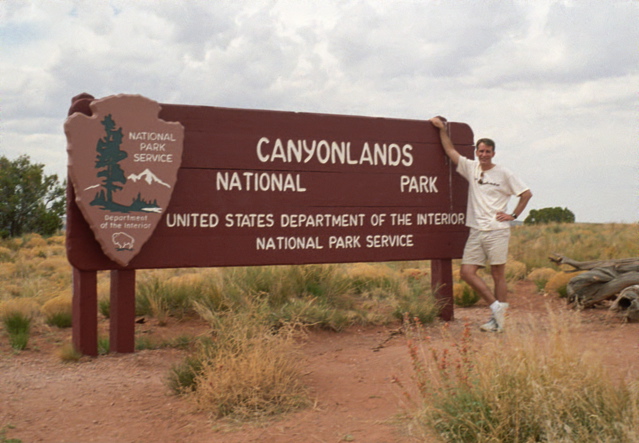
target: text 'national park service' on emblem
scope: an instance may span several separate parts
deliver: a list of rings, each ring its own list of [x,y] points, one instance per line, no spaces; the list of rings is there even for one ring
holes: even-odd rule
[[[160,107],[158,103],[138,95],[116,95],[93,101],[90,105],[92,116],[76,113],[70,116],[65,123],[69,164],[69,175],[73,185],[78,205],[106,255],[122,266],[126,266],[151,236],[168,205],[177,179],[177,173],[181,163],[184,135],[184,127],[178,122],[167,122],[158,118]]]

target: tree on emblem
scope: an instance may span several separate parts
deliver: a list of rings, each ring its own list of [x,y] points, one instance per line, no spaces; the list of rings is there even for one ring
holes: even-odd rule
[[[118,184],[124,185],[127,180],[119,162],[123,160],[128,156],[127,152],[120,149],[123,137],[122,128],[115,129],[116,124],[109,113],[101,122],[105,129],[106,134],[104,138],[100,139],[97,144],[96,149],[98,153],[95,168],[100,170],[96,176],[105,178],[102,184],[106,191],[106,195],[104,190],[99,193],[91,204],[96,205],[102,205],[106,207],[113,206],[113,193],[124,188]]]
[[[113,194],[123,189],[128,180],[123,169],[119,163],[128,157],[128,153],[120,148],[123,140],[122,128],[115,129],[116,124],[110,113],[100,122],[104,127],[106,135],[98,141],[96,147],[97,155],[95,165],[95,169],[99,170],[97,177],[102,178],[101,189],[95,196],[90,205],[114,212],[156,212],[160,209],[157,200],[147,201],[139,192],[136,198],[128,205],[113,200]]]

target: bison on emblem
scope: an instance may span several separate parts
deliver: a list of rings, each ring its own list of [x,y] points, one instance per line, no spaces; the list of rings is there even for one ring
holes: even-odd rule
[[[133,250],[135,239],[129,235],[123,232],[117,232],[112,235],[112,240],[114,244],[118,250]]]

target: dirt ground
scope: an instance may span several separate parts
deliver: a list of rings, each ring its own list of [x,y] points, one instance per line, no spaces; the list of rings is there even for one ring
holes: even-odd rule
[[[165,381],[169,368],[183,358],[186,351],[173,349],[140,351],[133,354],[84,358],[78,363],[61,363],[55,352],[70,336],[70,331],[41,328],[33,335],[27,350],[15,354],[9,347],[5,336],[0,337],[0,430],[4,429],[6,438],[20,439],[24,442],[336,442],[396,443],[423,441],[398,417],[410,407],[393,377],[410,384],[411,370],[404,338],[398,331],[398,325],[372,328],[356,328],[340,333],[321,331],[311,333],[302,345],[307,383],[312,390],[315,403],[313,407],[263,423],[239,425],[211,419],[206,413],[198,412],[188,399],[171,395]],[[575,346],[601,356],[607,371],[616,378],[639,379],[639,324],[629,324],[604,309],[600,308],[581,312],[582,326],[572,333]],[[567,310],[564,301],[539,294],[532,283],[522,281],[514,287],[510,295],[509,326],[533,317],[543,321],[549,305],[554,309]],[[205,325],[195,322],[159,327],[151,320],[138,326],[138,332],[151,335],[196,334],[206,331]],[[481,304],[471,308],[457,308],[450,329],[453,334],[460,333],[467,322],[473,324],[473,330],[487,318],[487,308]],[[438,340],[439,324],[431,327],[433,340]],[[474,332],[474,340],[484,340],[488,335]]]

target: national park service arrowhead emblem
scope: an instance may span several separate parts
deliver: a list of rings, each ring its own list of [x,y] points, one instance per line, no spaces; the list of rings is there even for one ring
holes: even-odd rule
[[[152,234],[168,205],[177,179],[177,174],[181,163],[184,135],[184,127],[178,122],[167,122],[159,119],[160,104],[139,95],[116,95],[92,101],[91,106],[92,116],[76,113],[68,118],[64,126],[66,135],[69,164],[69,174],[76,196],[76,202],[106,255],[124,267],[135,257]]]

